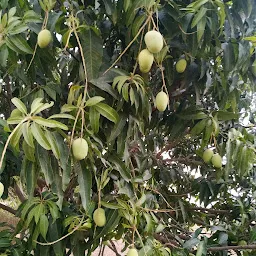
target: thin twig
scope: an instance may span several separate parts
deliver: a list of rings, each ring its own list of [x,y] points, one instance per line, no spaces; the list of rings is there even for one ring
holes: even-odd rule
[[[36,242],[38,244],[45,246],[52,245],[57,243],[61,241],[67,237],[71,235],[80,228],[84,220],[84,216],[83,216],[79,224],[70,232],[64,236],[55,241],[48,243],[42,243],[35,240],[33,241]]]

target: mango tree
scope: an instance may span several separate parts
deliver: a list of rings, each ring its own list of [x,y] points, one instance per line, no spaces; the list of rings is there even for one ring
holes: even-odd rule
[[[104,247],[108,246],[119,256],[112,240],[122,240],[128,255],[227,255],[232,248],[240,255],[254,255],[256,235],[255,180],[256,65],[256,1],[226,0],[77,0],[1,0],[0,5],[0,156],[0,190],[3,200],[0,207],[19,217],[18,226],[0,232],[0,251],[8,255],[90,255],[100,246],[100,254],[104,256]],[[7,205],[14,191],[20,201],[15,209]]]

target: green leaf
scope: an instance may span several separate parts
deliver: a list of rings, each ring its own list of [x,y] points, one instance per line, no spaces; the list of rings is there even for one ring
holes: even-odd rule
[[[20,34],[26,31],[27,31],[28,27],[28,26],[24,24],[19,24],[21,25],[17,25],[12,28],[8,28],[8,34],[11,35],[15,35]]]
[[[36,172],[37,174],[36,164],[29,161],[25,158],[23,160],[22,167],[22,171],[24,174],[25,181],[26,185],[27,192],[30,198],[32,198],[34,195],[34,191],[36,184]]]
[[[150,214],[145,212],[143,213],[145,220],[146,218],[146,226],[144,228],[145,232],[150,233],[148,232],[152,232],[154,225],[153,220]]]
[[[127,116],[123,115],[119,118],[121,119],[116,124],[112,130],[110,135],[108,139],[108,142],[110,142],[116,139],[120,134],[123,130],[127,122]]]
[[[7,36],[5,39],[6,43],[8,47],[16,52],[22,53],[33,54],[33,50],[32,49],[28,44],[26,40],[20,35],[13,35],[11,36]]]
[[[68,130],[68,127],[64,124],[55,120],[48,119],[44,119],[44,118],[38,116],[34,116],[33,119],[33,121],[40,125],[45,126],[51,128],[59,128],[64,130]]]
[[[48,219],[46,215],[42,215],[40,216],[39,229],[41,234],[46,241],[46,236],[48,231],[49,223]]]
[[[52,223],[50,221],[49,225],[49,229],[48,232],[50,239],[50,241],[55,241],[62,237],[62,222],[61,224],[57,221],[56,221]],[[54,253],[55,256],[61,256],[65,255],[64,250],[65,252],[65,245],[63,240],[56,243],[53,245]]]
[[[21,116],[17,116],[15,117],[11,117],[7,119],[7,124],[13,125],[11,124],[17,124],[21,123],[24,119],[25,118]]]
[[[91,199],[92,178],[92,176],[91,172],[87,167],[83,161],[81,161],[76,163],[76,168],[78,175],[79,192],[81,196],[82,204],[85,211],[88,211],[90,205]]]
[[[26,142],[30,147],[34,148],[34,141],[30,126],[30,122],[27,122],[23,124],[22,127],[23,136]]]
[[[37,145],[36,152],[36,158],[38,159],[41,170],[44,175],[45,180],[47,185],[51,185],[53,182],[54,178],[53,169],[51,165],[50,158],[48,153],[44,148],[39,145]]]
[[[124,0],[124,9],[126,13],[128,9],[131,5],[132,3],[132,1],[130,0]]]
[[[129,100],[129,94],[128,89],[129,91],[129,83],[125,83],[123,87],[122,88],[122,93],[123,97],[127,103]]]
[[[60,153],[59,149],[57,145],[57,143],[54,137],[50,131],[46,130],[45,135],[50,145],[54,155],[57,158],[55,159],[60,159]]]
[[[62,106],[61,111],[62,113],[69,112],[73,111],[73,110],[77,109],[77,106],[69,105],[70,104],[66,104]]]
[[[147,17],[145,13],[144,13],[141,15],[136,17],[132,25],[132,35],[134,38],[137,34],[139,30],[144,23]]]
[[[103,91],[107,92],[109,94],[116,99],[118,99],[118,93],[113,89],[111,85],[106,82],[103,77],[99,77],[101,78],[91,80],[90,83],[97,87]]]
[[[75,117],[69,114],[61,113],[59,114],[55,114],[49,117],[48,120],[51,119],[59,118],[68,119],[75,120]]]
[[[65,191],[70,181],[71,177],[71,165],[70,150],[67,144],[66,142],[65,144],[63,137],[56,132],[54,132],[53,135],[55,139],[58,150],[60,153],[60,160],[59,162],[62,169],[63,170],[62,175],[62,190]]]
[[[181,119],[188,120],[193,120],[204,119],[208,117],[209,116],[204,113],[205,112],[199,111],[186,111],[178,115]]]
[[[51,108],[54,104],[53,100],[52,102],[43,104],[43,105],[38,107],[38,109],[34,112],[34,116],[35,115],[41,112],[46,109]]]
[[[21,215],[21,219],[24,220],[25,220],[25,218],[29,210],[31,211],[31,209],[30,209],[33,205],[38,203],[39,202],[39,198],[32,198],[29,200],[27,200],[23,203],[24,205],[23,209],[22,207]]]
[[[22,133],[22,126],[21,124],[13,134],[12,132],[12,136],[10,140],[10,143],[15,149],[19,144]]]
[[[204,129],[206,125],[207,121],[207,119],[204,119],[200,121],[192,128],[191,133],[191,135],[194,136],[201,134],[201,133]]]
[[[225,4],[220,0],[215,0],[213,3],[217,5],[219,7],[218,14],[220,22],[220,34],[221,34],[223,30],[223,26],[225,22],[226,15],[225,10]]]
[[[129,95],[131,103],[132,106],[135,102],[135,94],[133,89],[131,86],[130,90]]]
[[[220,111],[213,112],[213,115],[217,115],[218,120],[223,121],[233,120],[236,119],[236,121],[239,117],[239,115],[240,114],[231,112],[223,111],[220,110]]]
[[[206,17],[202,17],[202,18],[197,24],[197,39],[198,43],[199,43],[201,39],[205,32],[206,22]]]
[[[191,28],[195,27],[198,23],[205,15],[207,11],[207,8],[203,7],[202,7],[194,17],[191,24]]]
[[[23,142],[22,147],[26,157],[29,161],[34,162],[35,162],[35,155],[34,157],[35,150],[34,148],[29,146],[25,140],[23,140]]]
[[[40,215],[41,217],[45,212],[45,206],[41,201],[40,204],[39,203],[36,207],[36,211],[34,216],[35,220],[36,225],[39,221],[40,219]]]
[[[233,44],[231,43],[223,43],[222,46],[223,51],[224,49],[223,60],[224,71],[227,73],[231,71],[232,71],[235,66],[236,62],[235,54]]]
[[[42,102],[43,98],[35,98],[32,103],[31,105],[31,109],[30,113],[34,114],[32,113],[36,112],[36,110],[40,107],[42,107],[43,103]]]
[[[206,246],[204,241],[201,241],[198,246],[196,256],[199,256],[206,255]]]
[[[201,241],[197,238],[193,238],[189,240],[184,243],[183,247],[186,249],[190,250],[191,249],[199,243]]]
[[[106,208],[115,210],[116,209],[122,209],[123,207],[117,204],[109,203],[102,201],[101,202],[102,206],[104,206]]]
[[[11,246],[11,239],[7,238],[0,238],[0,248],[7,248]]]
[[[59,209],[56,204],[52,201],[48,200],[47,203],[49,207],[50,212],[54,222],[55,221],[59,218],[60,213],[59,215]]]
[[[108,156],[108,159],[109,161],[114,163],[117,171],[119,172],[122,177],[125,181],[129,182],[131,178],[131,174],[130,173],[123,162],[116,156]]]
[[[100,96],[95,96],[93,97],[88,99],[86,102],[85,106],[89,106],[88,107],[95,105],[104,100],[106,99]]]
[[[100,114],[108,119],[113,122],[116,123],[118,122],[119,118],[118,114],[113,108],[106,104],[102,103],[98,103],[98,104],[94,106],[95,108]]]
[[[27,114],[27,109],[24,103],[19,99],[15,97],[16,98],[13,98],[11,99],[12,103],[16,106],[19,111],[25,114]]]
[[[79,35],[81,39],[82,43],[83,50],[86,66],[88,78],[89,81],[98,77],[100,67],[102,62],[103,52],[103,46],[102,39],[91,29],[84,31]]]
[[[23,20],[27,23],[29,22],[38,23],[42,22],[42,20],[40,16],[41,15],[39,15],[35,12],[33,10],[29,10],[25,12],[23,16]]]
[[[195,10],[195,11],[199,9],[200,7],[210,1],[208,0],[198,0],[194,2],[193,2],[187,6],[187,8],[191,8]]]
[[[91,107],[89,113],[89,118],[91,126],[91,127],[94,133],[98,133],[99,129],[99,127],[100,113],[94,108],[96,107]]]
[[[46,138],[44,133],[38,124],[34,123],[31,126],[31,131],[33,135],[36,140],[41,146],[47,150],[50,150],[51,148],[51,147],[47,139]]]

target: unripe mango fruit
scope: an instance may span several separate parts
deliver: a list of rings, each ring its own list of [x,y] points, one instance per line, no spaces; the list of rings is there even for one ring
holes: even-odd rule
[[[146,49],[143,50],[139,53],[138,60],[139,65],[140,69],[140,70],[142,73],[146,73],[149,72],[152,66],[154,59],[154,58],[153,54]]]
[[[49,45],[52,40],[52,36],[50,31],[46,29],[42,30],[41,30],[38,35],[38,39],[37,41],[40,48],[45,48]]]
[[[131,250],[130,248],[127,254],[127,256],[138,256],[138,253],[136,249],[132,248]]]
[[[163,47],[163,36],[158,31],[152,30],[150,31],[148,31],[145,35],[144,40],[148,50],[152,53],[157,53],[161,51]]]
[[[212,158],[213,154],[213,151],[210,149],[206,149],[203,154],[203,159],[205,163],[209,163]]]
[[[157,109],[161,112],[165,111],[165,110],[167,107],[169,100],[168,95],[164,92],[162,91],[158,93],[156,97],[156,105]]]
[[[4,190],[4,186],[0,181],[0,199],[2,197]]]
[[[217,168],[221,168],[222,166],[222,160],[221,156],[217,153],[213,155],[211,159],[212,165]]]
[[[86,140],[82,138],[78,138],[74,140],[72,144],[72,151],[75,159],[77,160],[81,160],[85,158],[87,156],[88,152],[88,144]]]
[[[240,246],[244,246],[247,245],[247,242],[244,240],[242,240],[238,242],[239,247]]]
[[[105,211],[103,208],[98,208],[94,211],[93,215],[93,219],[96,225],[100,227],[102,227],[106,224],[106,220]]]
[[[176,64],[176,71],[179,73],[183,73],[185,70],[187,66],[187,61],[184,59],[180,59]]]

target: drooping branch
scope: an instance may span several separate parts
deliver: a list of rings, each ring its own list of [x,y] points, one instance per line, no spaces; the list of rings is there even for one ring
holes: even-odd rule
[[[15,215],[16,214],[16,210],[8,206],[1,203],[0,204],[0,208],[11,213]]]

